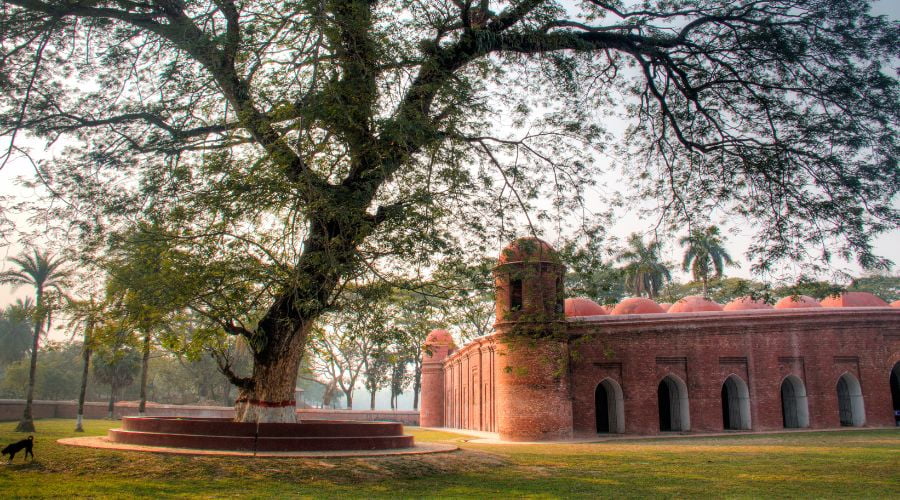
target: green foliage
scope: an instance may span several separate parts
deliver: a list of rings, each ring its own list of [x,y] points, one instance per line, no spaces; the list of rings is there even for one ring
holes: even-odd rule
[[[659,295],[665,283],[671,280],[671,274],[667,263],[661,261],[659,255],[661,244],[656,240],[646,245],[639,234],[634,233],[627,239],[627,247],[619,253],[618,260],[624,264],[621,271],[625,278],[625,284],[630,291],[638,296],[646,294],[651,299]]]
[[[598,233],[592,233],[585,244],[581,245],[574,241],[568,242],[559,248],[560,257],[567,269],[565,285],[567,297],[584,297],[589,298],[601,304],[615,304],[627,295],[626,286],[626,271],[613,265],[615,258],[619,251],[614,245],[608,245]]]
[[[113,394],[117,396],[116,391],[131,385],[137,376],[140,369],[141,355],[139,351],[130,346],[121,343],[113,346],[104,346],[97,350],[92,362],[93,374],[97,381],[111,386]]]
[[[881,298],[889,303],[900,299],[900,276],[894,275],[872,275],[854,279],[848,289],[851,291],[862,291],[871,293]]]
[[[724,240],[717,226],[709,226],[702,228],[695,228],[686,236],[680,239],[679,243],[686,248],[682,267],[684,271],[691,271],[695,280],[702,281],[703,285],[703,296],[708,294],[708,282],[711,276],[718,278],[722,277],[725,266],[730,265],[735,265],[724,246]]]
[[[804,276],[802,276],[793,284],[779,287],[772,289],[772,295],[776,297],[781,297],[805,295],[821,300],[830,296],[836,296],[846,290],[846,287],[830,282],[818,280]]]
[[[33,312],[32,314],[33,304],[29,298],[24,301],[20,300],[0,311],[0,370],[10,363],[23,359],[26,354],[30,352],[33,339]]]
[[[774,295],[770,285],[756,281],[733,277],[709,280],[706,284],[706,296],[717,303],[724,304],[741,297],[749,296],[755,299],[773,303],[778,297]],[[672,303],[686,296],[693,295],[704,295],[704,283],[695,281],[683,284],[674,282],[667,285],[660,296],[661,301]]]
[[[72,400],[77,398],[81,376],[81,343],[51,343],[41,350],[38,358],[34,391],[34,398],[40,400]],[[0,397],[7,398],[24,399],[28,381],[30,361],[26,358],[10,364],[0,379]],[[98,400],[102,398],[102,392],[88,384],[88,400]]]

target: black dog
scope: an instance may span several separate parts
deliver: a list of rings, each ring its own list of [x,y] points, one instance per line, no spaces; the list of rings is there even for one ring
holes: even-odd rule
[[[28,438],[15,443],[10,444],[3,449],[0,455],[10,454],[9,463],[12,463],[15,454],[24,449],[25,451],[25,460],[30,453],[33,462],[34,458],[33,451],[33,436],[29,436]]]

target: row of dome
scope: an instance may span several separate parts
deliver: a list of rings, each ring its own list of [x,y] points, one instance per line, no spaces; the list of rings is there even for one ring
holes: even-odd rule
[[[694,295],[685,297],[673,303],[658,303],[650,299],[639,297],[626,298],[614,306],[602,306],[587,298],[570,298],[565,300],[564,309],[565,317],[579,317],[603,315],[617,315],[706,312],[713,311],[738,311],[770,309],[784,309],[838,307],[893,307],[900,308],[900,299],[890,304],[870,293],[864,292],[845,292],[838,296],[828,297],[820,301],[805,295],[783,297],[773,306],[761,300],[756,300],[750,297],[742,297],[734,300],[723,306],[705,297]]]

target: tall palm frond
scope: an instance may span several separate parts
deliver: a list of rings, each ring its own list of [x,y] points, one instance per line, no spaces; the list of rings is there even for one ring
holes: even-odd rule
[[[659,253],[662,245],[657,241],[653,241],[646,245],[639,234],[634,233],[627,239],[628,247],[618,255],[618,260],[624,263],[623,269],[627,286],[637,295],[647,294],[651,298],[656,297],[666,282],[672,279],[668,265],[660,259]]]
[[[724,240],[717,226],[712,225],[704,228],[698,228],[691,231],[689,235],[682,237],[679,241],[680,245],[687,246],[681,268],[686,272],[691,270],[694,280],[703,282],[703,293],[707,294],[708,281],[711,275],[716,278],[722,277],[725,266],[736,265],[724,246]]]

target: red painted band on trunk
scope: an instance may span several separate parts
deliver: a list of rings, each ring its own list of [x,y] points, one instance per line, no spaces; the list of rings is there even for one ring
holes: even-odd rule
[[[283,407],[296,406],[296,400],[274,401],[266,401],[254,399],[238,399],[235,403],[240,403],[245,402],[249,404],[254,406],[265,407]]]

